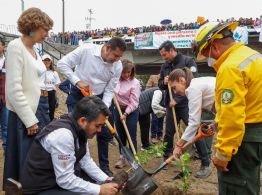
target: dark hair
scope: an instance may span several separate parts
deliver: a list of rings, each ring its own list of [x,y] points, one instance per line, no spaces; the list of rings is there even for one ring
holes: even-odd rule
[[[54,67],[53,62],[51,59],[47,58],[45,59],[49,59],[51,63],[49,67],[49,68],[51,71],[55,71]],[[43,62],[45,60],[44,58]]]
[[[54,61],[50,60],[51,61],[50,68],[49,66],[50,70],[55,71],[53,64],[53,62]]]
[[[1,42],[4,47],[5,45],[5,41],[1,38],[0,37],[0,42]]]
[[[89,96],[82,98],[74,107],[74,109],[72,113],[73,118],[76,120],[77,120],[82,117],[84,117],[90,122],[95,120],[98,118],[99,114],[101,114],[105,116],[109,116],[111,114],[108,108],[103,101],[99,98],[95,96]]]
[[[114,37],[112,38],[105,44],[111,46],[112,51],[113,50],[116,50],[118,47],[121,51],[125,51],[127,47],[126,48],[126,44],[125,42],[122,38],[118,37]]]
[[[170,41],[166,41],[162,43],[159,48],[159,51],[163,49],[164,48],[168,53],[171,49],[175,50],[175,48],[172,42]]]
[[[186,82],[186,84],[187,88],[189,86],[192,79],[193,79],[193,75],[190,69],[186,67],[182,68],[184,69],[176,69],[174,70],[169,74],[168,81],[172,81],[171,82],[175,81],[179,82],[179,78],[181,77],[185,78]]]
[[[135,69],[135,64],[129,60],[127,59],[123,59],[121,60],[123,69],[122,72],[126,69],[130,69],[129,68],[131,69],[131,73],[130,78],[133,79],[134,79],[136,70]],[[120,79],[121,81],[121,78]]]

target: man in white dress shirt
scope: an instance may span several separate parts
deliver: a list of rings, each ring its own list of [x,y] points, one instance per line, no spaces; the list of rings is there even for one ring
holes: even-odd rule
[[[73,112],[63,116],[47,125],[36,137],[29,151],[22,173],[21,181],[23,188],[23,194],[70,195],[76,194],[95,195],[115,195],[118,191],[119,186],[115,183],[110,183],[99,185],[96,182],[102,183],[110,179],[95,163],[90,156],[87,139],[92,139],[97,133],[101,132],[102,126],[104,126],[105,119],[109,116],[110,112],[106,105],[102,102],[100,98],[94,96],[92,97],[86,97],[79,101],[76,105]]]
[[[96,96],[100,97],[107,106],[110,107],[114,93],[114,89],[118,82],[122,71],[122,64],[120,60],[123,54],[126,49],[126,45],[123,39],[116,37],[112,37],[105,45],[84,44],[65,56],[58,62],[57,67],[59,72],[63,74],[69,79],[73,86],[69,95],[68,96],[67,102],[71,102],[72,108],[68,110],[72,112],[74,104],[83,98],[80,89],[91,89]],[[109,132],[107,128],[103,128],[101,133],[97,135],[98,148],[99,164],[101,169],[111,177],[112,173],[109,168],[108,153],[108,144],[112,137]],[[75,68],[75,71],[72,70]]]

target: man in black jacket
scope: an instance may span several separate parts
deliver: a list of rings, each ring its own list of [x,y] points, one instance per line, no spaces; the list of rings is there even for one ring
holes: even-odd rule
[[[188,56],[182,55],[181,53],[177,52],[172,42],[170,41],[164,41],[159,48],[160,53],[162,58],[165,62],[161,67],[160,74],[160,78],[158,82],[158,85],[161,90],[165,90],[165,105],[167,109],[166,122],[166,130],[164,138],[164,142],[167,142],[167,146],[165,152],[164,158],[168,158],[172,154],[173,148],[173,141],[174,133],[176,132],[174,123],[173,119],[171,106],[175,106],[176,116],[178,123],[182,119],[186,126],[188,123],[188,101],[186,96],[182,96],[173,93],[174,100],[175,102],[170,105],[170,99],[168,91],[168,76],[174,69],[188,67],[192,72],[195,77],[197,76],[197,66],[193,58]]]

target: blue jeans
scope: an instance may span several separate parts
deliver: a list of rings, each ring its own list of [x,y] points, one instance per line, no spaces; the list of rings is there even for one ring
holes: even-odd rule
[[[137,141],[136,137],[137,133],[137,124],[139,115],[139,111],[137,110],[135,110],[135,111],[129,114],[126,119],[126,124],[132,141],[136,150],[137,150]],[[120,119],[120,116],[116,108],[114,108],[114,118],[117,132],[124,146],[126,146],[127,142],[127,136],[124,128]],[[125,110],[122,110],[122,114],[124,111]]]
[[[153,112],[151,115],[152,119],[151,120],[151,138],[154,138],[159,137],[163,135],[163,123],[164,117],[158,118]]]
[[[2,142],[2,145],[5,152],[6,147],[7,137],[7,132],[8,116],[9,112],[5,105],[2,105],[0,112],[1,112],[1,123],[2,139],[3,144]]]
[[[35,114],[38,120],[39,120],[39,124],[38,125],[40,130],[44,128],[46,125],[50,123],[49,109],[48,96],[44,97],[46,96],[40,96],[39,104],[37,110],[36,114]]]
[[[108,147],[109,141],[113,140],[112,139],[112,136],[106,126],[103,126],[101,132],[97,134],[98,153],[99,163],[100,167],[102,170],[106,170],[109,169],[108,151]],[[71,91],[72,92],[68,95],[67,99],[70,100],[70,104],[67,104],[68,110],[70,112],[74,111],[73,110],[74,105],[83,98],[83,96],[80,90],[74,86],[72,86]],[[113,120],[112,117],[109,117],[109,121],[112,125],[113,124]],[[103,95],[102,93],[101,95],[97,95],[98,97],[102,99]],[[110,107],[110,111],[111,109],[113,107]]]
[[[67,104],[68,113],[72,112],[74,107],[74,105],[72,104]]]

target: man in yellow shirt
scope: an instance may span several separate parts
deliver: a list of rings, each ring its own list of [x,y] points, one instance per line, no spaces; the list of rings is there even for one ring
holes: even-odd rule
[[[208,65],[213,67],[217,72],[215,96],[216,112],[216,123],[218,128],[216,150],[215,154],[212,160],[218,171],[219,194],[247,194],[258,195],[260,190],[260,167],[262,159],[262,55],[241,43],[234,42],[233,33],[238,24],[236,23],[207,23],[198,30],[192,46],[198,60],[207,58]]]

